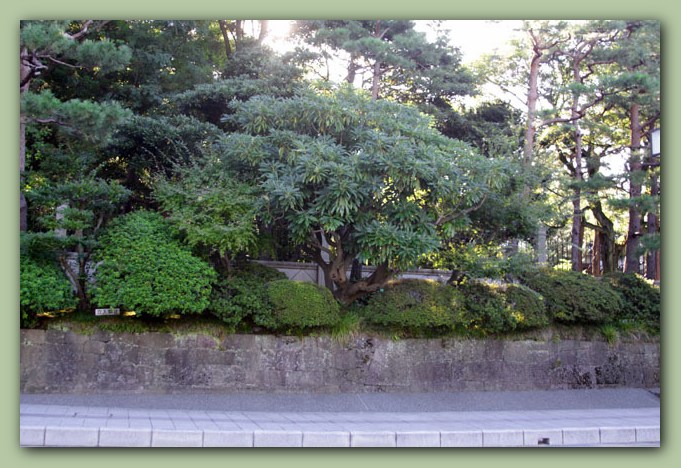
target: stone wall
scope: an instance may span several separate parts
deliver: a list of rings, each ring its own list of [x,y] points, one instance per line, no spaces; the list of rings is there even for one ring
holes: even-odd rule
[[[179,336],[159,333],[135,334],[115,334],[100,331],[86,336],[58,330],[21,330],[21,392],[71,393],[278,392],[418,392],[522,390],[621,387],[660,387],[660,343],[636,340],[624,341],[611,345],[603,341],[558,338],[549,335],[525,340],[497,340],[433,339],[392,341],[375,337],[361,336],[342,341],[326,337],[295,338],[258,335],[230,335],[220,338],[204,335]]]

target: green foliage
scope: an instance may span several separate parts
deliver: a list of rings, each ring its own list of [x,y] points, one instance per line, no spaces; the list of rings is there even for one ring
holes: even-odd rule
[[[660,324],[661,304],[661,299],[660,288],[654,285],[637,275],[619,273],[608,276],[607,279],[615,290],[621,295],[623,302],[623,307],[617,317],[620,320],[627,320],[641,323],[659,331]]]
[[[21,95],[21,113],[29,123],[40,124],[58,124],[57,129],[65,135],[81,137],[87,141],[96,142],[106,142],[119,123],[131,117],[131,113],[125,109],[117,102],[110,102],[98,103],[74,99],[63,102],[54,96],[51,91],[47,90],[38,93],[27,92]]]
[[[501,289],[506,305],[515,321],[515,329],[521,329],[540,328],[549,325],[549,320],[543,298],[536,292],[524,286],[517,284],[509,284]]]
[[[77,302],[74,296],[69,282],[64,274],[54,263],[44,260],[40,261],[27,256],[21,256],[20,265],[20,302],[21,322],[22,326],[30,326],[38,313],[55,311],[75,307]]]
[[[451,99],[473,93],[474,85],[472,76],[461,64],[461,52],[451,46],[446,33],[436,24],[431,24],[431,31],[437,34],[433,41],[425,33],[415,30],[415,22],[407,20],[301,20],[296,22],[294,32],[323,55],[330,50],[347,53],[352,58],[348,68],[349,80],[363,72],[373,73],[380,89],[379,95],[395,101],[417,103],[425,108],[429,106],[446,107]]]
[[[349,310],[341,314],[339,321],[333,326],[330,332],[331,336],[335,339],[342,342],[350,338],[361,331],[363,326],[363,318],[357,311]]]
[[[464,299],[464,310],[459,319],[465,329],[470,333],[477,336],[481,336],[512,331],[516,326],[519,320],[519,310],[513,310],[507,306],[506,297],[493,286],[478,281],[469,281],[457,286]],[[511,293],[512,299],[514,294],[519,295],[518,293]]]
[[[605,323],[612,321],[620,312],[624,305],[620,296],[611,286],[608,281],[603,281],[588,275],[571,271],[543,270],[534,272],[527,272],[521,276],[521,281],[531,289],[541,294],[544,299],[548,313],[552,320],[564,323],[588,324]]]
[[[117,182],[86,176],[78,178],[45,184],[34,189],[29,189],[26,195],[28,199],[35,204],[34,211],[38,213],[37,220],[40,227],[50,230],[63,229],[68,234],[79,232],[78,236],[89,235],[95,232],[102,224],[106,220],[113,216],[116,211],[129,197],[130,191]]]
[[[131,55],[130,49],[124,45],[116,45],[105,39],[95,41],[88,38],[82,41],[74,40],[71,34],[82,29],[84,25],[78,22],[71,22],[62,20],[58,21],[30,20],[32,21],[22,21],[20,25],[20,45],[41,58],[51,57],[75,60],[80,65],[86,67],[97,67],[106,71],[119,69],[127,64]]]
[[[415,336],[445,334],[452,332],[459,324],[459,319],[463,313],[464,301],[463,295],[454,288],[433,281],[411,280],[399,280],[391,283],[387,288],[372,295],[361,313],[369,323],[386,327],[392,330],[402,331]]]
[[[157,183],[154,195],[160,203],[163,210],[169,213],[169,219],[185,236],[186,242],[193,247],[205,247],[211,252],[217,252],[221,257],[232,258],[236,253],[246,252],[257,243],[255,228],[256,204],[255,192],[252,187],[231,177],[222,165],[213,161],[207,161],[201,165],[197,164],[179,170],[177,178],[170,180],[161,180]]]
[[[332,261],[346,261],[353,256],[373,265],[386,264],[393,269],[403,269],[415,263],[419,256],[438,248],[441,230],[450,234],[466,215],[483,201],[490,188],[500,184],[506,172],[498,163],[479,156],[465,144],[444,137],[431,128],[431,121],[413,108],[387,101],[376,101],[347,87],[336,90],[299,93],[289,100],[263,96],[232,104],[235,113],[225,118],[243,133],[228,135],[220,144],[221,157],[230,164],[248,163],[255,173],[245,174],[258,180],[261,193],[260,213],[265,222],[282,217],[288,223],[291,240],[318,252],[320,247],[315,234],[323,231],[330,242],[341,243],[332,252]],[[342,297],[346,283],[342,281],[336,283],[337,297]]]
[[[268,300],[267,284],[273,281],[285,279],[286,275],[273,268],[267,267],[254,262],[249,263],[238,266],[231,277],[221,277],[214,285],[211,295],[208,310],[214,315],[230,326],[235,328],[247,320],[253,321],[256,316],[268,317],[271,313],[272,307]]]
[[[232,113],[231,101],[246,101],[254,96],[263,95],[289,97],[293,94],[293,90],[298,86],[295,82],[275,85],[272,79],[243,76],[238,78],[228,78],[197,85],[191,89],[181,92],[173,97],[173,104],[179,113],[216,125],[222,125],[225,130],[234,130],[235,128],[230,125],[230,121],[223,119],[224,115]]]
[[[96,286],[93,293],[95,303],[103,307],[121,307],[141,315],[161,316],[176,313],[200,313],[208,306],[211,287],[217,274],[206,262],[192,256],[191,252],[174,239],[172,231],[160,214],[140,211],[131,213],[117,220],[102,237],[98,259],[102,262],[96,272]]]
[[[619,333],[616,327],[610,324],[606,324],[601,326],[600,330],[605,339],[608,344],[613,345],[618,341],[619,337]]]
[[[268,284],[267,289],[268,299],[272,306],[272,313],[267,315],[261,314],[256,317],[256,322],[271,329],[280,330],[299,330],[320,327],[329,327],[335,325],[340,319],[340,310],[338,304],[329,290],[314,284],[294,281],[286,279],[274,281]]]

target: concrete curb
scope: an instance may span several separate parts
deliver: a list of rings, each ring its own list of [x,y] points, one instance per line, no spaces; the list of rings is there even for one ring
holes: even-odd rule
[[[21,404],[20,445],[24,447],[536,447],[559,446],[660,446],[660,408],[586,409],[571,410],[436,412],[378,412],[362,413],[326,412],[304,413],[159,410],[112,408],[96,408]]]

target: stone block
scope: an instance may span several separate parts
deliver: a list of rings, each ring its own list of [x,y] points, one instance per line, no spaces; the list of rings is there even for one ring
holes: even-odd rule
[[[154,447],[203,447],[203,431],[191,430],[154,429],[152,433],[151,446]]]
[[[299,431],[272,430],[270,431],[255,431],[253,434],[253,447],[302,447],[303,434]]]
[[[313,431],[307,431],[303,433],[302,447],[350,447],[350,433],[343,431],[321,431],[317,432]]]
[[[652,427],[637,427],[635,431],[636,433],[636,442],[661,442],[660,431],[660,427],[650,426]]]
[[[203,447],[254,447],[254,436],[252,431],[232,431],[224,430],[220,431],[204,430]]]
[[[412,431],[408,432],[396,432],[396,447],[440,447],[440,432],[434,431]]]
[[[524,445],[524,435],[522,430],[518,429],[512,429],[508,430],[482,430],[483,447],[516,447]]]
[[[632,443],[636,442],[636,432],[635,428],[620,428],[622,427],[612,428],[602,427],[600,430],[600,442],[603,444],[607,444]]]
[[[33,426],[23,426],[23,424],[20,428],[20,446],[24,447],[28,447],[43,446],[45,443],[45,427]]]
[[[151,429],[102,427],[100,428],[99,445],[101,447],[151,447],[152,434]]]
[[[99,428],[69,427],[47,427],[45,431],[45,446],[52,447],[94,447],[98,446]]]
[[[350,447],[396,447],[396,436],[395,432],[383,431],[352,431],[350,438]]]
[[[600,443],[600,430],[597,428],[568,428],[563,430],[563,441],[564,445],[594,445]]]
[[[558,446],[563,445],[563,432],[559,429],[538,429],[534,430],[527,430],[523,431],[524,445],[530,447],[553,446]]]
[[[483,447],[483,436],[482,431],[470,430],[472,431],[441,431],[440,435],[441,447]]]

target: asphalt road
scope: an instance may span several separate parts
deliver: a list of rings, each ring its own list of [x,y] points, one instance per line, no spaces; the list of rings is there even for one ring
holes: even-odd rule
[[[532,391],[431,393],[408,394],[404,393],[326,394],[153,394],[20,394],[20,402],[28,404],[161,409],[242,411],[347,412],[388,412],[505,411],[580,409],[646,408],[660,406],[659,389],[641,389],[617,388],[615,389]]]

